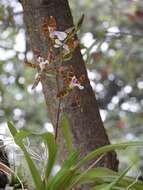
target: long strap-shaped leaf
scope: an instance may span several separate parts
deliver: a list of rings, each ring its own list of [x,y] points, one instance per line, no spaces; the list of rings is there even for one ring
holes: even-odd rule
[[[66,142],[65,145],[66,143],[67,149],[70,155],[73,151],[72,138],[72,137],[68,122],[67,116],[65,115],[64,114],[62,121],[61,126],[63,130],[64,138]]]
[[[73,153],[69,156],[68,160],[65,161],[62,166],[60,171],[57,173],[51,181],[49,185],[46,190],[67,190],[70,185],[72,180],[75,175],[75,173],[76,171],[72,169],[76,164],[78,160],[79,156],[79,152],[75,152]]]
[[[114,180],[112,180],[114,181],[105,187],[100,190],[112,190],[113,187],[116,186],[117,183],[123,178],[124,178],[124,177],[127,173],[134,165],[135,163],[132,164],[127,168]]]
[[[86,156],[82,159],[79,162],[76,166],[76,168],[80,168],[83,165],[88,161],[93,159],[98,156],[107,152],[109,152],[115,150],[124,149],[128,147],[143,146],[143,141],[134,141],[132,142],[125,142],[116,144],[108,145],[102,147],[97,149],[94,151],[93,151]]]
[[[24,155],[29,167],[31,174],[37,190],[43,190],[45,189],[40,175],[39,174],[39,173],[33,161],[30,157],[29,154],[26,149],[24,145],[22,143],[21,145],[19,144],[20,147],[23,151]]]
[[[45,173],[45,179],[46,185],[48,180],[48,179],[50,175],[52,169],[55,163],[57,152],[57,145],[55,141],[55,139],[53,135],[54,134],[48,133],[46,133],[42,135],[43,139],[45,140],[46,144],[48,147],[48,159],[46,168]]]
[[[30,157],[30,156],[25,147],[23,143],[22,142],[23,138],[24,138],[30,135],[30,133],[25,131],[17,132],[16,128],[15,128],[11,122],[8,122],[8,126],[11,133],[12,134],[16,144],[21,148],[24,154],[26,160],[28,164],[31,174],[37,190],[44,190],[44,186],[40,175],[33,161]]]
[[[99,186],[100,189],[102,186],[100,188],[100,184],[107,183],[106,185],[107,186],[107,184],[112,183],[114,181],[120,176],[120,173],[118,172],[113,171],[107,168],[93,168],[90,170],[84,175],[80,174],[79,172],[79,175],[82,175],[82,176],[79,182],[78,181],[78,185],[91,184],[89,183],[93,184],[94,182],[98,182]],[[131,177],[127,177],[127,176],[125,177],[119,181],[118,180],[118,185],[115,186],[124,187],[130,186],[129,185],[134,183],[133,187],[132,188],[132,189],[137,190],[142,190],[143,186],[143,182],[139,181],[138,180],[135,184],[135,179]],[[96,190],[96,186],[95,188],[92,188]],[[104,188],[105,186],[105,184],[104,184]]]

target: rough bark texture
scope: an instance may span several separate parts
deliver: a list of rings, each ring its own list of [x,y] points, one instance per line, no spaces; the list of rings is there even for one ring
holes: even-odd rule
[[[85,90],[75,92],[79,95],[81,102],[81,107],[75,106],[75,100],[73,94],[72,94],[65,98],[64,103],[64,108],[67,114],[72,132],[73,136],[73,142],[75,147],[81,148],[82,156],[99,147],[110,143],[102,122],[101,119],[96,99],[93,91],[91,87],[88,79],[84,61],[83,61],[81,53],[79,48],[77,48],[74,53],[73,58],[65,64],[73,66],[76,72],[77,78],[83,74],[86,77]],[[28,31],[32,49],[37,48],[41,51],[43,56],[46,56],[48,46],[46,41],[41,30],[42,19],[45,17],[53,16],[56,18],[58,26],[58,30],[64,31],[66,29],[73,26],[73,22],[69,6],[67,0],[22,0],[22,4],[24,11],[24,20]],[[56,97],[57,89],[54,83],[47,77],[43,75],[42,80],[43,91],[45,98],[50,119],[54,125],[56,118],[58,103]],[[106,155],[102,161],[100,162],[100,166],[111,168],[117,171],[118,165],[118,160],[117,162],[115,151]],[[60,133],[59,138],[59,142],[63,142],[61,132]]]

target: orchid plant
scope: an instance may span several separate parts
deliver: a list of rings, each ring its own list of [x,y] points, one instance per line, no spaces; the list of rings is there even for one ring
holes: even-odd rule
[[[64,62],[72,58],[72,54],[79,44],[79,40],[75,37],[75,35],[80,28],[83,20],[83,15],[76,26],[74,27],[69,28],[64,31],[58,31],[57,28],[57,24],[56,19],[52,16],[51,15],[49,19],[45,18],[42,25],[42,30],[44,34],[44,35],[48,41],[48,51],[47,56],[46,58],[42,57],[40,52],[37,48],[34,52],[35,60],[36,60],[36,64],[31,63],[27,60],[25,60],[25,64],[33,68],[38,70],[35,81],[32,87],[32,89],[36,88],[41,79],[42,73],[45,72],[50,72],[51,74],[56,73],[56,74],[60,79],[63,84],[63,88],[57,93],[57,98],[62,99],[69,94],[72,90],[77,88],[77,89],[81,90],[85,89],[83,84],[86,77],[82,76],[78,79],[75,75],[74,69],[73,69],[72,65],[66,65],[65,63],[63,67],[63,62]],[[56,49],[59,49],[58,53],[55,53]],[[68,74],[71,72],[71,75]]]
[[[66,160],[61,163],[61,167],[54,176],[53,174],[53,170],[57,160],[58,156],[58,145],[52,133],[44,133],[40,134],[34,133],[25,129],[18,131],[11,122],[8,122],[8,127],[12,135],[15,142],[21,149],[27,162],[34,184],[34,190],[78,190],[83,189],[83,185],[88,185],[89,189],[92,190],[143,190],[143,182],[138,180],[138,176],[135,178],[126,176],[127,172],[135,165],[136,161],[131,164],[124,170],[120,172],[116,172],[106,168],[99,167],[95,168],[97,164],[105,155],[105,154],[114,150],[124,150],[130,147],[143,147],[143,141],[139,141],[127,142],[117,144],[107,145],[96,149],[91,152],[82,158],[80,156],[80,152],[74,149],[72,145],[72,138],[70,128],[68,124],[68,121],[64,115],[61,125],[62,129],[63,128],[65,144],[67,151],[68,155]],[[40,138],[42,143],[44,143],[45,149],[48,149],[48,159],[44,160],[44,171],[42,176],[41,173],[37,167],[37,159],[36,162],[33,158],[33,154],[30,153],[26,147],[25,140],[32,137]],[[14,175],[18,180],[20,185],[22,190],[26,190],[27,189],[23,183],[23,179],[21,179],[9,168],[3,164],[4,165],[0,165],[0,170],[6,174],[12,176]],[[87,169],[81,170],[85,164],[93,159],[95,160]]]

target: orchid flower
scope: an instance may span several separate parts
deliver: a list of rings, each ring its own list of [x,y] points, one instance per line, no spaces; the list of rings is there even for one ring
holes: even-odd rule
[[[67,52],[65,53],[69,53],[70,51],[70,50],[67,44],[65,44],[58,39],[55,39],[55,43],[54,46],[55,48],[59,48],[59,47],[63,46],[63,47]]]
[[[83,88],[85,87],[81,85],[78,80],[75,76],[73,76],[69,85],[69,86],[72,90],[74,87],[77,87],[81,90],[85,89]]]
[[[54,31],[53,28],[49,27],[49,34],[51,35],[49,35],[52,40],[53,38],[55,43],[54,46],[56,48],[60,48],[62,45],[63,47],[67,52],[68,54],[70,51],[69,46],[68,45],[64,43],[64,41],[68,35],[68,34],[70,31],[71,30],[67,31],[63,32],[65,31]]]
[[[44,58],[39,56],[37,59],[38,62],[41,70],[45,69],[45,65],[48,64],[49,64],[49,62],[46,58],[45,60]]]

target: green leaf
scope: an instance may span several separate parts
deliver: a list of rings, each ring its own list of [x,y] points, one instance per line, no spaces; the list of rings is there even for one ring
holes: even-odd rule
[[[132,164],[121,173],[114,181],[105,187],[103,187],[105,188],[100,190],[112,190],[113,187],[126,175],[129,170],[133,167],[135,163]]]
[[[117,176],[118,173],[114,171],[111,171],[113,170],[106,168],[100,167],[98,168],[93,168],[88,171],[83,177],[84,179],[87,178],[91,179],[91,180],[96,178],[99,177],[110,177]]]
[[[51,133],[46,133],[42,135],[42,137],[44,140],[48,148],[48,160],[45,172],[45,178],[46,184],[50,175],[56,159],[57,151],[57,146],[56,144],[54,135]]]
[[[17,133],[17,131],[12,122],[8,121],[8,123],[7,124],[10,131],[13,137],[14,139],[14,137]]]
[[[77,164],[79,157],[80,154],[79,151],[75,151],[73,152],[72,152],[70,156],[69,156],[67,160],[65,160],[62,166],[62,168],[63,168],[66,169],[64,168],[68,169],[75,166]]]
[[[72,137],[68,122],[68,120],[65,114],[63,117],[63,119],[61,125],[61,126],[63,129],[64,138],[66,142],[67,149],[70,154],[73,152]]]
[[[104,146],[99,148],[94,151],[93,151],[86,156],[82,159],[79,162],[76,167],[79,168],[88,161],[93,159],[98,156],[107,152],[119,149],[124,149],[128,147],[141,146],[143,145],[143,141],[134,141],[132,142],[127,142],[115,144],[109,145]]]
[[[77,152],[72,153],[69,157],[68,160],[65,161],[62,166],[60,170],[51,181],[49,185],[46,190],[67,190],[69,186],[70,186],[72,181],[75,176],[76,170],[74,169],[73,171],[73,166],[75,166],[75,164],[76,164],[79,157],[79,152],[75,151]]]
[[[20,146],[20,147],[23,151],[24,155],[29,167],[30,171],[31,174],[37,190],[43,190],[45,189],[41,178],[40,174],[37,169],[33,161],[30,157],[30,156],[25,147],[22,143]]]
[[[83,176],[81,176],[79,182],[78,180],[78,184],[82,185],[85,184],[89,184],[95,182],[99,184],[101,184],[105,182],[110,183],[108,182],[112,182],[117,176],[118,178],[118,173],[115,172],[107,168],[93,168],[91,169],[84,174],[85,175],[79,174],[80,175],[81,175]]]
[[[82,15],[78,22],[76,26],[76,31],[80,30],[81,27],[84,19],[84,14],[82,14]]]
[[[22,141],[24,139],[32,134],[31,132],[25,129],[20,130],[15,136],[14,139],[17,145],[18,144],[19,145]]]
[[[54,182],[53,180],[50,186],[50,188],[45,189],[48,190],[67,190],[70,185],[75,173],[75,171],[71,169],[65,170],[67,169],[65,169],[61,171],[55,179],[54,177]]]
[[[88,48],[82,43],[80,43],[80,49],[82,50],[83,49],[87,50]]]
[[[31,174],[37,190],[43,190],[45,189],[40,175],[33,161],[30,157],[30,156],[25,147],[23,143],[22,142],[23,139],[31,134],[30,132],[25,130],[22,130],[19,132],[18,133],[16,129],[11,122],[8,122],[8,127],[10,131],[14,138],[15,142],[22,150],[24,154],[26,160],[28,164]]]
[[[105,186],[106,188],[107,184],[108,183],[104,183],[99,185],[98,185],[92,188],[92,190],[103,190]],[[121,190],[121,189],[120,188],[120,190]]]
[[[110,182],[110,184],[117,179],[121,175],[120,172],[116,172],[106,168],[91,168],[86,174],[81,177],[79,183],[78,181],[78,185],[91,184],[95,183],[101,185],[101,184],[106,183],[106,187]],[[143,182],[139,181],[135,181],[137,182],[135,183],[134,184],[135,179],[131,177],[126,177],[126,175],[123,179],[120,178],[120,182],[119,180],[117,185],[116,183],[116,187],[125,187],[129,186],[129,185],[134,183],[133,187],[132,188],[132,189],[137,190],[142,190],[143,184]],[[98,189],[96,185],[95,190]],[[82,173],[78,175],[82,175]],[[98,187],[102,188],[100,186]]]

